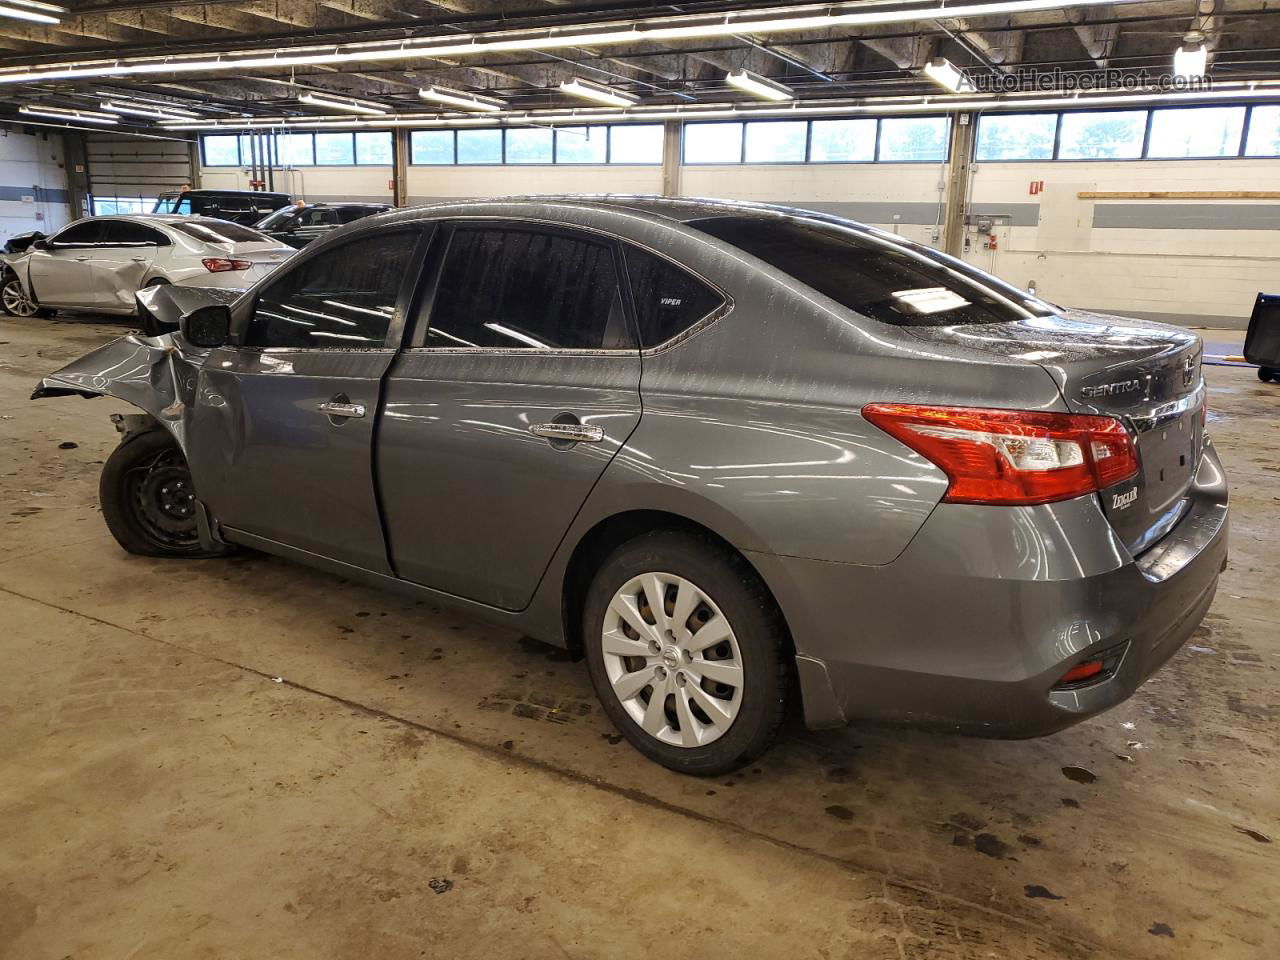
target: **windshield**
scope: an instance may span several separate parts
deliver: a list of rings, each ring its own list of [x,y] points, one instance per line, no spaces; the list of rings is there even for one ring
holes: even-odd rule
[[[294,205],[288,205],[269,214],[254,225],[256,229],[265,230],[279,228],[285,225],[298,211],[298,207]]]
[[[172,224],[173,228],[201,241],[214,243],[271,242],[269,238],[250,228],[226,221],[210,219],[206,220],[177,222]]]
[[[191,208],[190,197],[185,194],[173,194],[171,195],[162,195],[158,200],[152,212],[160,214],[191,214]]]
[[[898,326],[945,326],[1013,321],[1051,314],[1049,306],[973,268],[918,245],[871,232],[803,218],[720,217],[690,221],[687,225],[723,240],[756,257],[861,315]]]

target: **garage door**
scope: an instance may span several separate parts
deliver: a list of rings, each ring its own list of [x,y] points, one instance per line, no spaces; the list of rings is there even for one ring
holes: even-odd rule
[[[135,137],[119,137],[104,133],[90,135],[86,142],[86,150],[89,186],[94,212],[98,214],[133,212],[150,212],[159,193],[178,189],[184,183],[194,183],[189,143],[182,141],[140,139]]]

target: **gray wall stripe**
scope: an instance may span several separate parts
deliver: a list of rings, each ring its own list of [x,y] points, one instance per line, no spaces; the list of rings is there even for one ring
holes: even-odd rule
[[[1096,228],[1194,229],[1207,230],[1280,230],[1280,203],[1171,203],[1160,201],[1151,201],[1142,203],[1095,202],[1092,225]]]
[[[35,202],[46,203],[60,203],[65,204],[69,202],[68,190],[62,189],[57,189],[38,186],[16,186],[0,185],[0,201],[22,201],[22,197],[34,197]]]

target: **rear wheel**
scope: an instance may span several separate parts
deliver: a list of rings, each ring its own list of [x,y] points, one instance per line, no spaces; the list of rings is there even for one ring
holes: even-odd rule
[[[0,303],[6,313],[12,316],[24,318],[36,316],[47,316],[52,312],[40,307],[37,301],[30,297],[16,276],[9,275],[0,287]]]
[[[609,717],[634,747],[651,759],[677,772],[711,776],[726,773],[763,754],[774,741],[783,713],[787,688],[784,625],[773,601],[746,562],[707,539],[679,532],[654,532],[624,543],[605,561],[591,585],[584,608],[584,635],[589,673],[597,695]]]
[[[119,544],[129,553],[165,557],[202,557],[220,555],[230,550],[208,550],[200,545],[198,534],[195,493],[190,472],[182,452],[167,431],[158,429],[128,435],[106,461],[100,480],[100,503],[108,528]]]
[[[143,331],[146,335],[153,337],[171,333],[177,328],[161,322],[148,310],[139,304],[138,310]],[[154,277],[145,284],[143,289],[164,285],[169,285],[170,281],[163,277]]]

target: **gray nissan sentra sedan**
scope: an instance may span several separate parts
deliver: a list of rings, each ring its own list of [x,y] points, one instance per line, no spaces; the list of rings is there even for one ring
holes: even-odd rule
[[[961,262],[879,230],[813,212],[741,203],[633,197],[544,197],[444,204],[373,216],[327,236],[228,305],[161,288],[144,296],[143,308],[181,325],[173,336],[120,338],[46,378],[34,395],[113,395],[144,411],[117,421],[125,437],[102,471],[101,498],[107,525],[126,550],[159,557],[206,557],[245,545],[462,609],[582,654],[604,711],[641,753],[680,772],[719,774],[761,754],[774,738],[792,688],[814,729],[872,719],[999,736],[1045,735],[1121,702],[1175,652],[1208,610],[1227,552],[1227,486],[1207,434],[1199,339],[1175,328],[1059,309]]]

